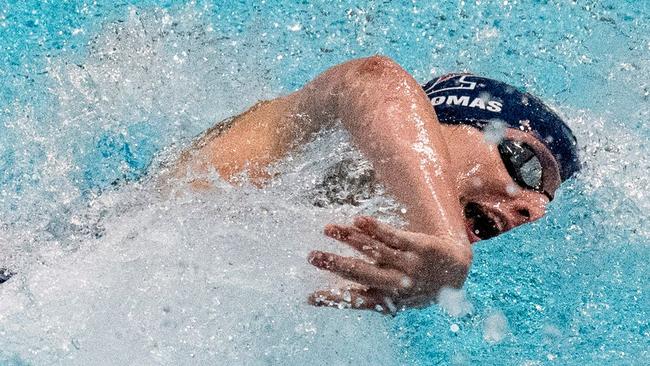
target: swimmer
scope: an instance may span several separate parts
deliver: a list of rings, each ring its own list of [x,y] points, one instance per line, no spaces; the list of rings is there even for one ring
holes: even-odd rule
[[[408,225],[400,230],[370,217],[356,217],[349,225],[331,224],[324,228],[324,234],[355,249],[364,257],[348,257],[316,250],[310,253],[308,260],[315,267],[329,271],[355,284],[339,289],[326,289],[314,292],[309,298],[311,305],[373,310],[391,314],[404,308],[429,306],[443,287],[462,288],[472,262],[472,243],[493,237],[517,226],[539,219],[561,183],[579,170],[575,138],[560,118],[537,98],[501,82],[469,74],[450,74],[432,80],[423,87],[398,64],[386,57],[375,56],[344,63],[331,68],[294,93],[269,101],[260,102],[244,113],[217,125],[204,133],[184,152],[174,167],[174,175],[197,190],[211,189],[209,181],[198,177],[213,171],[234,184],[244,170],[252,182],[260,187],[272,177],[268,167],[315,137],[316,133],[340,123],[348,132],[354,145],[370,160],[377,178],[406,209],[404,216]],[[1,269],[0,284],[14,274]]]
[[[312,305],[374,310],[389,314],[410,307],[422,307],[433,303],[442,287],[462,288],[472,262],[472,243],[493,237],[517,226],[539,219],[561,183],[579,170],[575,137],[559,117],[537,98],[501,82],[469,74],[451,74],[432,80],[423,87],[397,63],[383,56],[374,56],[344,63],[331,68],[294,93],[269,101],[260,102],[244,113],[216,126],[202,135],[193,147],[182,154],[175,174],[181,178],[191,171],[200,175],[214,169],[226,180],[232,181],[245,170],[253,183],[260,185],[272,177],[267,168],[313,137],[320,129],[331,128],[336,120],[349,132],[353,144],[370,160],[378,178],[393,196],[404,205],[407,228],[399,229],[380,222],[372,217],[355,217],[350,225],[330,224],[324,228],[324,234],[355,249],[364,257],[348,257],[316,250],[310,253],[308,262],[356,284],[339,289],[326,289],[314,292],[308,299]],[[188,178],[189,184],[196,189],[210,189],[208,180]]]

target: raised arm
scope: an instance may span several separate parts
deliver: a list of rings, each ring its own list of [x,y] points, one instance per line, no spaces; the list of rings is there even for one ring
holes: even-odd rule
[[[353,142],[372,162],[382,181],[396,198],[408,207],[407,216],[411,230],[423,233],[440,235],[443,230],[454,236],[465,235],[461,209],[451,176],[447,147],[441,135],[439,123],[426,95],[416,80],[395,62],[385,57],[376,56],[349,62],[326,71],[299,92],[301,108],[321,122],[338,118],[351,134]]]
[[[441,135],[438,121],[426,95],[416,81],[396,63],[385,57],[374,56],[345,63],[329,69],[300,90],[290,95],[257,105],[234,120],[231,128],[213,139],[210,132],[200,142],[191,164],[196,171],[212,166],[227,179],[246,168],[253,181],[267,179],[266,167],[312,137],[316,131],[329,126],[333,120],[340,120],[351,135],[353,142],[371,161],[380,178],[390,192],[407,207],[408,231],[400,230],[380,223],[369,217],[356,218],[354,225],[327,225],[325,234],[354,248],[370,258],[372,263],[353,257],[344,257],[331,253],[313,251],[308,259],[312,265],[334,273],[359,285],[352,288],[317,291],[309,298],[313,305],[340,306],[391,312],[403,307],[428,305],[443,287],[462,287],[473,258],[466,234],[463,217],[445,143]]]
[[[359,287],[317,291],[309,298],[313,305],[368,309],[391,313],[403,307],[425,306],[434,301],[442,287],[461,287],[468,273],[472,259],[471,245],[467,239],[463,216],[454,183],[446,144],[441,134],[439,123],[428,98],[418,83],[403,69],[390,59],[375,56],[350,62],[326,71],[299,92],[300,107],[317,121],[327,121],[338,117],[350,133],[355,144],[372,162],[382,181],[390,192],[408,208],[407,215],[410,231],[400,230],[378,222],[370,217],[356,218],[353,225],[327,225],[325,234],[350,246],[371,259],[372,263],[353,257],[344,257],[331,253],[315,251],[310,254],[310,263],[363,286]]]
[[[450,236],[465,236],[462,213],[449,170],[447,149],[439,130],[439,124],[427,97],[417,82],[395,62],[381,55],[345,62],[328,70],[300,90],[287,96],[258,104],[237,118],[231,128],[218,138],[205,142],[199,152],[194,168],[203,171],[208,164],[216,167],[221,175],[228,178],[247,168],[253,181],[268,178],[266,167],[312,137],[316,131],[328,126],[336,119],[340,119],[351,135],[353,142],[372,162],[382,181],[391,193],[408,208],[407,217],[411,230],[423,233],[440,235],[443,231]]]

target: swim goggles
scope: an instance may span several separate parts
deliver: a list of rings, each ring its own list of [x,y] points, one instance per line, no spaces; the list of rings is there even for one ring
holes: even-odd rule
[[[552,201],[554,192],[557,187],[552,187],[551,183],[545,181],[544,167],[541,160],[535,151],[531,146],[524,142],[506,139],[498,144],[498,150],[505,167],[508,173],[514,181],[522,188],[532,190],[546,195]]]

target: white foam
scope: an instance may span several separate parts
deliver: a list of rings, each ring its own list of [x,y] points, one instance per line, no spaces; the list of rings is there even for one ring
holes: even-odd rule
[[[506,336],[508,332],[508,326],[507,319],[503,313],[499,311],[496,311],[489,315],[484,321],[483,337],[486,342],[493,344],[497,344],[502,342]]]
[[[312,291],[326,286],[333,281],[306,263],[307,252],[316,248],[340,251],[321,232],[325,222],[346,220],[348,215],[336,215],[331,211],[312,208],[300,202],[287,202],[273,194],[252,188],[222,190],[200,195],[192,194],[170,201],[159,199],[151,192],[133,188],[106,194],[119,205],[107,208],[113,217],[102,222],[106,235],[100,239],[83,242],[78,251],[67,255],[58,248],[40,249],[41,260],[0,288],[1,308],[0,328],[5,352],[16,353],[28,361],[38,364],[65,362],[70,364],[107,363],[132,364],[136,359],[142,363],[183,364],[206,363],[254,365],[267,363],[306,364],[325,354],[329,363],[340,364],[354,361],[387,364],[395,362],[394,348],[384,346],[394,342],[388,334],[389,319],[378,314],[315,308],[306,304],[306,297]],[[365,344],[363,353],[358,345],[359,340]]]
[[[461,317],[473,313],[473,305],[466,299],[464,290],[445,287],[440,290],[438,297],[438,305],[452,317]]]

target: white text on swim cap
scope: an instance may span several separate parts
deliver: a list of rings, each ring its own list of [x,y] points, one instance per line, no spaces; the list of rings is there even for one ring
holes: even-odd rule
[[[470,102],[470,96],[462,96],[450,95],[448,96],[437,96],[431,99],[431,103],[434,107],[445,103],[448,105],[458,105],[473,108],[478,108],[496,113],[501,112],[503,104],[500,102],[494,100],[486,101],[479,97],[475,98]]]

